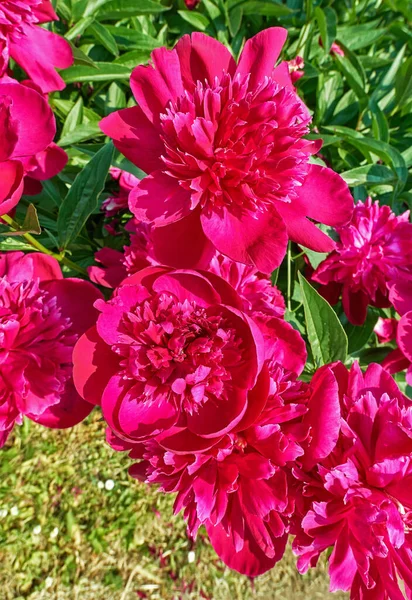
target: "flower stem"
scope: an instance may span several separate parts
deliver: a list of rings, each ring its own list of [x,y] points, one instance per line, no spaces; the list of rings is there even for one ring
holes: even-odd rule
[[[32,247],[38,251],[53,257],[57,260],[62,264],[75,271],[83,275],[87,275],[87,271],[82,267],[73,262],[69,259],[63,254],[55,253],[51,251],[44,246],[30,234],[28,233],[21,232],[19,224],[10,217],[10,216],[6,214],[1,216],[0,215],[0,220],[1,220],[8,224],[12,230],[25,239]]]

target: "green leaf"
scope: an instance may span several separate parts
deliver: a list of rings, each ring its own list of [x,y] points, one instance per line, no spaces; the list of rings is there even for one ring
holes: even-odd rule
[[[88,57],[85,53],[69,41],[68,43],[70,44],[73,53],[74,61],[74,66],[81,65],[96,68],[94,61]]]
[[[77,37],[82,35],[87,28],[93,23],[93,17],[82,17],[65,35],[66,40],[72,40],[77,38]]]
[[[210,26],[210,22],[208,18],[204,15],[202,13],[183,10],[178,10],[177,12],[182,18],[196,29],[203,31],[209,26]]]
[[[308,338],[314,359],[318,366],[330,363],[339,360],[343,362],[346,360],[348,348],[348,342],[346,334],[335,312],[329,304],[307,281],[299,272],[299,281],[301,289],[304,309],[307,333]]]
[[[366,77],[365,72],[359,60],[348,48],[344,48],[345,55],[341,56],[338,54],[334,54],[334,59],[345,78],[348,84],[360,100],[367,103],[366,92]]]
[[[239,2],[235,5],[241,5],[242,10],[244,15],[262,15],[268,17],[276,17],[287,16],[291,14],[292,12],[287,6],[280,4],[274,0],[273,1],[253,0],[248,0],[245,2]]]
[[[77,143],[87,141],[85,140],[93,139],[96,137],[104,135],[99,126],[97,122],[84,123],[78,126],[74,130],[67,132],[63,137],[63,134],[58,143],[62,147],[67,147]]]
[[[98,14],[100,20],[116,20],[133,17],[141,15],[161,13],[170,9],[170,7],[165,6],[158,2],[151,0],[110,0],[99,9]]]
[[[405,44],[399,51],[395,58],[392,60],[391,65],[385,74],[375,87],[372,93],[372,98],[378,101],[382,98],[388,93],[392,91],[394,87],[397,73],[399,68],[402,63],[405,52],[407,47]]]
[[[235,37],[239,31],[243,17],[243,13],[241,7],[236,7],[229,11],[227,16],[229,30],[232,37]]]
[[[338,26],[336,38],[354,52],[355,51],[368,46],[374,43],[378,40],[385,34],[386,30],[378,27],[380,20],[377,19],[363,24],[348,26]]]
[[[412,56],[401,66],[396,76],[395,91],[395,95],[398,107],[401,107],[405,104],[411,99],[412,95]]]
[[[369,164],[346,171],[340,174],[341,176],[350,187],[355,187],[359,185],[368,185],[391,184],[396,183],[397,178],[391,169],[382,165],[373,164]]]
[[[61,76],[67,84],[78,82],[94,82],[115,81],[120,80],[127,81],[130,77],[132,69],[127,66],[114,63],[96,62],[94,68],[83,66],[73,66],[61,72]]]
[[[41,234],[41,229],[37,213],[36,207],[31,203],[30,203],[27,210],[22,227],[22,231],[26,233],[31,233],[39,235]]]
[[[336,14],[332,8],[328,7],[323,10],[319,7],[315,7],[315,15],[318,25],[324,50],[326,54],[329,54],[331,46],[336,37],[336,25],[337,21]]]
[[[376,101],[371,98],[369,103],[369,107],[372,119],[372,130],[374,137],[386,143],[390,142],[389,141],[389,127],[388,122],[383,112]]]
[[[97,208],[99,197],[104,188],[107,175],[113,158],[114,148],[110,141],[94,156],[81,172],[77,176],[62,203],[60,208],[57,222],[60,247],[65,248],[77,237],[87,220],[90,214]]]
[[[84,106],[83,99],[80,95],[77,101],[72,108],[68,114],[63,126],[60,140],[75,129],[82,123],[83,119],[83,108]]]
[[[348,322],[344,327],[346,333],[348,338],[348,352],[351,354],[360,351],[367,343],[373,331],[378,319],[378,315],[371,309],[369,309],[367,317],[364,324],[361,326],[355,326]]]
[[[150,51],[162,45],[161,42],[154,38],[141,32],[121,26],[105,25],[105,29],[114,37],[119,47],[129,50],[130,49],[138,49]]]
[[[309,261],[311,266],[315,269],[325,260],[328,255],[327,253],[322,253],[311,250],[300,244],[299,243],[299,247],[303,250]]]
[[[98,43],[99,43],[115,56],[119,56],[119,52],[116,41],[109,31],[106,28],[106,27],[95,21],[88,29],[92,34]]]

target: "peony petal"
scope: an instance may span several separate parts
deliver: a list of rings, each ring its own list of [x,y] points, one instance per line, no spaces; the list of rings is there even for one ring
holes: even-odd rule
[[[164,145],[160,138],[157,130],[147,118],[139,106],[128,108],[114,112],[100,121],[100,127],[105,134],[112,138],[114,145],[122,154],[146,173],[150,173],[155,170],[161,168],[163,164],[160,157],[164,151]]]
[[[18,204],[23,192],[23,183],[24,171],[22,163],[18,161],[8,161],[0,163],[0,216],[9,212]]]
[[[213,526],[210,522],[206,522],[206,529],[213,547],[218,555],[228,567],[250,577],[255,577],[264,573],[272,568],[282,557],[284,553],[288,536],[284,535],[275,541],[275,555],[271,558],[267,556],[256,542],[247,529],[243,547],[239,552],[234,546],[231,537],[227,535],[222,525]]]
[[[349,541],[349,534],[346,526],[342,531],[337,539],[333,549],[333,551],[329,559],[330,591],[335,592],[341,590],[346,591],[350,590],[352,584],[357,571],[357,565]]]
[[[407,312],[412,311],[412,278],[407,279],[399,279],[389,284],[389,298],[394,307],[397,312],[401,315],[405,314]]]
[[[280,27],[272,27],[262,31],[247,41],[240,56],[238,65],[236,70],[236,74],[246,75],[250,73],[250,78],[249,87],[252,89],[264,80],[265,77],[270,77],[287,37],[287,30]]]
[[[64,89],[66,85],[64,81],[56,71],[56,68],[64,69],[70,67],[73,62],[73,54],[70,45],[63,37],[37,26],[29,24],[22,24],[23,35],[19,36],[16,41],[10,40],[10,55],[26,72],[30,77],[41,89],[45,93]]]
[[[74,383],[79,394],[87,401],[93,404],[100,405],[104,390],[109,380],[119,370],[119,360],[108,345],[103,342],[98,334],[95,325],[79,338],[74,348],[73,355],[73,375]]]
[[[139,221],[147,223],[152,223],[156,226],[160,226],[168,225],[177,221],[190,214],[192,207],[190,193],[179,186],[177,180],[167,175],[161,171],[156,171],[146,177],[130,192],[129,199],[129,206],[131,211]]]
[[[13,158],[27,157],[36,154],[45,150],[52,142],[56,132],[56,128],[55,119],[52,111],[46,100],[40,93],[33,89],[15,82],[16,83],[0,83],[0,94],[10,98],[12,101],[11,114],[13,119],[17,120],[19,124],[18,139],[13,152]]]
[[[54,10],[50,0],[41,0],[39,4],[32,7],[33,14],[35,15],[39,23],[44,23],[56,20],[58,20],[58,16]]]
[[[93,306],[94,302],[99,299],[103,299],[101,292],[92,284],[86,281],[74,278],[67,278],[45,282],[41,286],[57,298],[57,305],[60,309],[63,317],[69,318],[71,322],[71,330],[77,334],[81,335],[95,324],[99,313]]]
[[[206,80],[209,84],[213,84],[216,77],[220,80],[224,73],[234,74],[236,64],[228,49],[221,43],[215,39],[202,33],[195,32],[190,35],[184,35],[178,42],[175,49],[179,58],[182,77],[185,87],[192,89],[197,81],[203,82]]]
[[[235,426],[239,423],[246,411],[247,405],[247,393],[245,389],[232,388],[228,393],[228,398],[220,400],[216,399],[210,399],[197,409],[199,410],[191,414],[187,414],[187,427],[193,433],[202,437],[211,438],[215,438],[233,430]]]
[[[151,239],[153,246],[153,257],[161,264],[169,265],[176,268],[182,268],[189,269],[194,268],[199,269],[203,269],[207,268],[215,251],[214,247],[206,237],[200,223],[200,214],[198,208],[191,211],[186,217],[164,227],[158,228],[154,228],[151,232]]]
[[[162,275],[153,283],[153,290],[158,293],[166,292],[171,293],[176,297],[178,301],[182,303],[186,301],[194,302],[199,306],[206,307],[221,303],[220,297],[207,279],[200,274],[193,271],[174,271],[167,274]]]
[[[311,384],[311,395],[308,404],[308,411],[303,418],[303,423],[310,427],[309,437],[306,445],[304,457],[301,460],[304,467],[307,470],[311,469],[319,460],[327,457],[336,445],[339,436],[341,415],[337,381],[332,372],[327,366],[318,370],[313,377]]]
[[[283,220],[276,211],[258,213],[244,212],[238,216],[223,207],[220,213],[212,212],[208,215],[203,212],[201,216],[201,224],[206,235],[218,250],[233,260],[246,264],[253,264],[261,273],[269,274],[280,265],[286,253],[287,241],[287,236]]]
[[[51,143],[45,150],[36,154],[30,161],[29,177],[38,180],[46,180],[52,178],[64,169],[68,161],[68,156],[65,151],[54,143]]]
[[[406,358],[412,363],[412,311],[409,311],[402,316],[398,324],[397,335],[397,342],[400,349]]]
[[[319,252],[330,252],[335,249],[335,242],[330,238],[313,223],[306,218],[293,203],[276,202],[276,209],[282,218],[286,227],[287,233],[291,240],[306,247]]]
[[[340,226],[350,222],[354,208],[354,201],[347,185],[341,177],[331,169],[317,165],[311,164],[309,167],[309,171],[302,185],[298,190],[298,198],[291,201],[297,212],[317,221],[330,226]]]
[[[267,343],[266,359],[271,359],[288,370],[300,375],[304,368],[307,357],[306,345],[299,332],[292,327],[289,323],[279,318],[273,317],[258,323]]]
[[[66,384],[65,390],[58,403],[48,408],[40,415],[26,415],[32,420],[46,427],[56,429],[61,429],[70,428],[76,425],[85,419],[93,409],[94,405],[82,399],[77,392],[71,379]]]
[[[179,59],[176,51],[163,48],[158,48],[153,51],[151,56],[153,65],[140,65],[133,70],[130,81],[130,85],[135,98],[144,113],[149,120],[156,125],[160,125],[160,114],[165,112],[165,110],[170,101],[175,102],[177,98],[183,94],[183,87]]]
[[[363,324],[366,320],[369,301],[367,294],[361,290],[357,291],[358,292],[353,291],[349,285],[345,285],[343,288],[342,299],[343,308],[346,315],[351,324],[359,326]]]

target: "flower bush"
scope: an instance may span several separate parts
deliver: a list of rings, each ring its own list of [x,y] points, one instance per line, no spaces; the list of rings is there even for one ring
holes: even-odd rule
[[[70,428],[85,420],[93,409],[101,413],[109,451],[121,452],[130,476],[175,497],[174,513],[181,513],[193,541],[203,526],[214,550],[228,567],[253,578],[277,566],[290,539],[298,572],[305,573],[325,552],[329,564],[330,590],[350,592],[351,599],[396,600],[412,597],[412,229],[410,218],[410,60],[407,56],[406,8],[378,2],[376,22],[368,7],[352,3],[352,14],[340,7],[284,2],[179,1],[179,8],[148,0],[140,8],[120,2],[57,3],[57,15],[49,0],[7,1],[0,2],[0,417],[0,447],[10,443],[25,418],[48,428]]]

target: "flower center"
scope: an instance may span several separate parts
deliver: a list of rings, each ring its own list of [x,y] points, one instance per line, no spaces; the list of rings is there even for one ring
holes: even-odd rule
[[[40,289],[37,282],[10,283],[3,277],[0,281],[0,405],[14,395],[23,399],[34,395],[43,400],[45,405],[57,402],[64,389],[64,385],[70,375],[72,352],[77,336],[67,332],[71,324],[69,319],[62,317],[55,297]]]
[[[296,196],[296,187],[300,186],[307,172],[307,165],[310,152],[308,142],[301,139],[308,131],[309,118],[295,93],[281,87],[270,78],[266,78],[255,89],[249,90],[249,75],[232,77],[226,73],[221,80],[216,79],[213,85],[198,81],[193,92],[186,91],[174,104],[170,104],[161,118],[166,155],[162,157],[169,175],[178,179],[181,186],[191,192],[193,201],[209,208],[230,207],[234,209],[262,210],[275,200],[289,201]]]
[[[123,315],[120,327],[121,339],[112,349],[123,358],[121,363],[124,370],[124,378],[136,381],[135,390],[143,401],[158,400],[164,398],[192,414],[204,402],[223,398],[227,392],[227,383],[231,380],[230,367],[238,364],[242,356],[241,341],[222,315],[209,315],[207,309],[200,307],[194,302],[180,302],[171,294],[163,292],[147,298]]]

